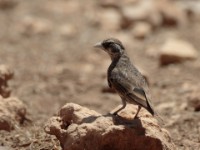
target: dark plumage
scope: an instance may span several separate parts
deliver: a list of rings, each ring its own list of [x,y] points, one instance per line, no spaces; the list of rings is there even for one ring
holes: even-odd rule
[[[153,115],[155,114],[153,107],[150,102],[150,96],[147,84],[143,76],[142,75],[135,67],[131,62],[128,56],[127,55],[124,47],[120,41],[116,39],[112,38],[108,39],[107,39],[102,42],[95,44],[97,45],[94,46],[102,49],[108,53],[111,58],[112,62],[108,69],[107,73],[107,77],[109,86],[115,90],[118,93],[122,100],[123,106],[118,110],[114,113],[115,115],[120,111],[125,108],[126,104],[126,102],[133,104],[137,104],[138,106],[138,110],[135,116],[135,118],[136,118],[141,108],[142,107],[146,109]]]

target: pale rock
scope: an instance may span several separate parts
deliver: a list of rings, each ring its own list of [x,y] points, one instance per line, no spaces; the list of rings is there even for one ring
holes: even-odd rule
[[[61,36],[66,37],[70,37],[68,38],[73,37],[77,35],[77,30],[78,30],[74,25],[70,24],[64,24],[66,25],[62,25],[59,29],[59,32]]]
[[[168,39],[164,45],[160,48],[160,64],[163,65],[167,65],[167,64],[180,62],[186,60],[193,60],[197,58],[197,52],[193,45],[186,41],[181,40],[177,39]]]
[[[63,150],[80,150],[85,149],[106,150],[110,149],[121,150],[138,150],[142,149],[155,150],[159,150],[163,149],[174,150],[176,149],[167,130],[158,125],[156,119],[149,114],[145,109],[141,109],[139,114],[139,118],[133,120],[133,116],[134,116],[137,110],[137,106],[129,105],[116,116],[109,114],[103,115],[98,113],[94,111],[76,104],[68,103],[62,107],[57,116],[55,116],[49,119],[44,128],[46,133],[56,136],[60,143]]]
[[[135,38],[137,38],[142,39],[146,37],[152,32],[152,28],[150,24],[145,22],[139,22],[135,24],[131,30],[132,33]]]
[[[121,6],[121,10],[123,18],[122,26],[125,28],[130,26],[134,22],[140,21],[144,21],[149,22],[152,26],[153,27],[157,27],[163,25],[168,25],[172,26],[177,25],[185,25],[187,22],[187,17],[186,12],[173,2],[168,0],[140,0],[133,4],[129,4],[122,7]]]
[[[47,34],[51,32],[53,27],[52,24],[52,22],[50,20],[42,18],[38,18],[30,16],[26,16],[26,18],[25,16],[19,25],[19,29],[22,34],[27,35],[39,35],[37,34],[42,35]]]
[[[100,24],[100,25],[104,30],[115,31],[120,29],[121,25],[121,16],[117,10],[113,9],[104,9],[106,10],[98,11],[97,18],[98,18],[97,20]]]
[[[161,15],[162,15],[162,24],[165,25],[173,26],[176,25],[185,25],[187,23],[187,19],[186,12],[185,12],[172,1],[166,0],[154,0],[155,2],[155,4],[157,8],[156,8]]]
[[[9,80],[13,78],[14,72],[13,71],[9,66],[5,65],[0,65],[0,79],[3,80]]]
[[[77,12],[81,9],[79,1],[47,1],[46,6],[45,4],[44,8],[47,12],[52,13],[58,15],[62,15],[66,16],[75,14]],[[87,5],[89,5],[88,3]]]
[[[8,86],[6,81],[6,85],[4,82],[4,84],[0,84],[0,95],[5,98],[9,97],[11,94],[11,90]]]
[[[4,65],[0,65],[0,95],[5,98],[9,97],[11,93],[11,90],[8,86],[8,80],[12,79],[14,75],[14,73],[12,69],[9,68],[11,67]]]
[[[166,110],[170,110],[168,109],[173,108],[178,104],[176,102],[172,101],[173,102],[168,102],[162,103],[157,106],[157,108],[159,111]]]
[[[200,96],[199,91],[195,91],[189,95],[188,98],[188,103],[187,103],[189,107],[192,107],[194,111],[197,111],[195,112],[200,111]]]
[[[4,130],[9,131],[13,130],[16,127],[14,126],[18,126],[23,123],[26,118],[26,108],[24,104],[18,98],[12,97],[8,98],[4,98],[0,97],[0,130]]]
[[[154,16],[156,16],[151,14],[153,13],[156,14],[154,9],[154,4],[152,0],[147,0],[149,1],[143,0],[138,1],[136,4],[128,5],[127,5],[121,8],[121,10],[123,18],[123,25],[124,27],[128,26],[133,23],[131,22],[142,21],[146,21],[153,19],[154,20],[150,22],[158,21],[157,20],[155,20],[159,18],[155,17]],[[153,17],[153,18],[151,17],[153,16]]]
[[[158,47],[154,45],[151,45],[147,47],[145,51],[145,53],[148,57],[155,58],[159,57],[159,52]]]
[[[191,14],[195,16],[196,16],[200,15],[200,1],[183,1],[185,2],[179,1],[175,1],[176,5],[178,6],[183,10],[188,13],[189,13],[190,16]]]

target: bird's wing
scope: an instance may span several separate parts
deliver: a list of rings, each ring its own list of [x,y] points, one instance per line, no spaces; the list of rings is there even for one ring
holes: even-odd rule
[[[111,83],[113,88],[115,88],[115,89],[118,93],[124,97],[128,98],[129,101],[133,101],[133,103],[135,103],[146,108],[148,108],[148,104],[145,92],[144,91],[142,88],[136,86],[130,82],[126,81],[124,82],[122,79],[118,78],[112,78],[109,82]]]

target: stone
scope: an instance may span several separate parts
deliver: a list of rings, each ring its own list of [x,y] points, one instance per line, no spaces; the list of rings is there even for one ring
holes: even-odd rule
[[[113,9],[106,9],[104,10],[103,10],[99,12],[98,12],[97,16],[98,18],[97,22],[98,21],[102,29],[103,28],[105,30],[114,31],[119,30],[121,27],[121,16],[117,10]]]
[[[162,16],[162,25],[173,26],[181,25],[185,25],[187,22],[187,16],[185,11],[184,11],[173,2],[168,0],[154,0],[157,8],[159,14],[160,13]]]
[[[134,37],[139,39],[143,39],[149,35],[152,31],[152,28],[150,24],[146,22],[139,22],[135,24],[131,30],[132,33]]]
[[[66,16],[64,17],[68,16],[73,15],[78,12],[81,8],[81,3],[80,5],[79,1],[47,1],[44,6],[43,9],[49,13],[52,14],[60,16]],[[87,3],[88,6],[91,3]]]
[[[51,21],[47,19],[43,18],[39,18],[30,16],[27,16],[23,18],[19,25],[19,29],[22,34],[30,36],[31,35],[42,35],[50,33],[52,30],[53,26]]]
[[[158,58],[159,56],[159,50],[157,46],[155,45],[151,45],[147,47],[145,51],[145,54],[149,57],[154,58]]]
[[[111,114],[107,114],[103,115],[94,111],[76,104],[72,103],[66,103],[60,110],[57,116],[55,116],[49,119],[44,128],[46,133],[56,136],[60,143],[63,150],[80,150],[84,149],[107,150],[111,149],[120,150],[138,150],[143,149],[154,150],[158,150],[165,149],[172,150],[176,149],[167,130],[158,125],[156,119],[149,114],[145,109],[141,109],[139,114],[139,118],[133,120],[133,116],[134,116],[137,110],[137,106],[131,105],[128,104],[126,108],[119,113],[117,117]]]
[[[13,71],[9,66],[5,65],[0,65],[0,79],[3,80],[9,80],[13,78],[14,72]]]
[[[131,4],[126,5],[122,7],[121,6],[121,10],[123,18],[123,27],[126,28],[138,21],[144,21],[149,23],[153,26],[151,27],[158,27],[163,25],[166,26],[171,26],[184,25],[186,24],[188,20],[186,12],[178,5],[176,5],[176,3],[172,1],[166,0],[141,0]]]
[[[199,92],[194,92],[188,96],[188,105],[186,106],[192,107],[195,112],[196,112],[200,111],[200,99],[199,95],[200,97]]]
[[[0,65],[0,95],[4,97],[5,98],[9,97],[11,93],[11,90],[8,86],[8,80],[12,79],[14,75],[14,73],[12,69],[9,68],[11,67],[4,65]]]
[[[186,41],[178,39],[168,39],[160,49],[160,64],[163,65],[168,65],[168,64],[181,62],[187,60],[193,60],[197,58],[197,51],[193,46],[192,44]]]
[[[152,23],[153,25],[155,24],[159,24],[157,23],[162,21],[158,20],[161,18],[156,15],[159,13],[155,13],[156,11],[154,5],[154,1],[150,0],[146,1],[147,0],[141,0],[139,1],[138,1],[134,4],[125,5],[125,6],[121,8],[122,19],[122,23],[121,23],[123,28],[125,28],[129,27],[133,24],[138,21],[144,21]]]
[[[128,20],[132,21],[143,20],[147,18],[149,14],[148,15],[149,9],[150,7],[151,9],[151,5],[152,1],[148,1],[142,0],[135,5],[128,5],[122,8],[122,15]]]
[[[78,30],[74,25],[70,24],[66,24],[62,25],[59,29],[59,32],[61,36],[65,37],[69,37],[69,38],[73,37],[77,35],[77,30]]]
[[[24,104],[18,98],[14,97],[4,98],[0,97],[0,130],[4,130],[9,131],[13,130],[16,126],[18,126],[24,122],[25,119],[26,121],[26,108]]]

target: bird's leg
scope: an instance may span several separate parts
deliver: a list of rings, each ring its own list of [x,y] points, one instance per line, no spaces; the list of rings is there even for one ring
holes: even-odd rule
[[[141,110],[141,106],[138,106],[138,109],[135,116],[134,115],[134,119],[136,119],[138,114],[139,114],[140,108]]]
[[[114,115],[117,115],[117,113],[126,107],[126,101],[122,99],[122,104],[123,104],[121,108],[120,108],[116,111],[112,114]]]

